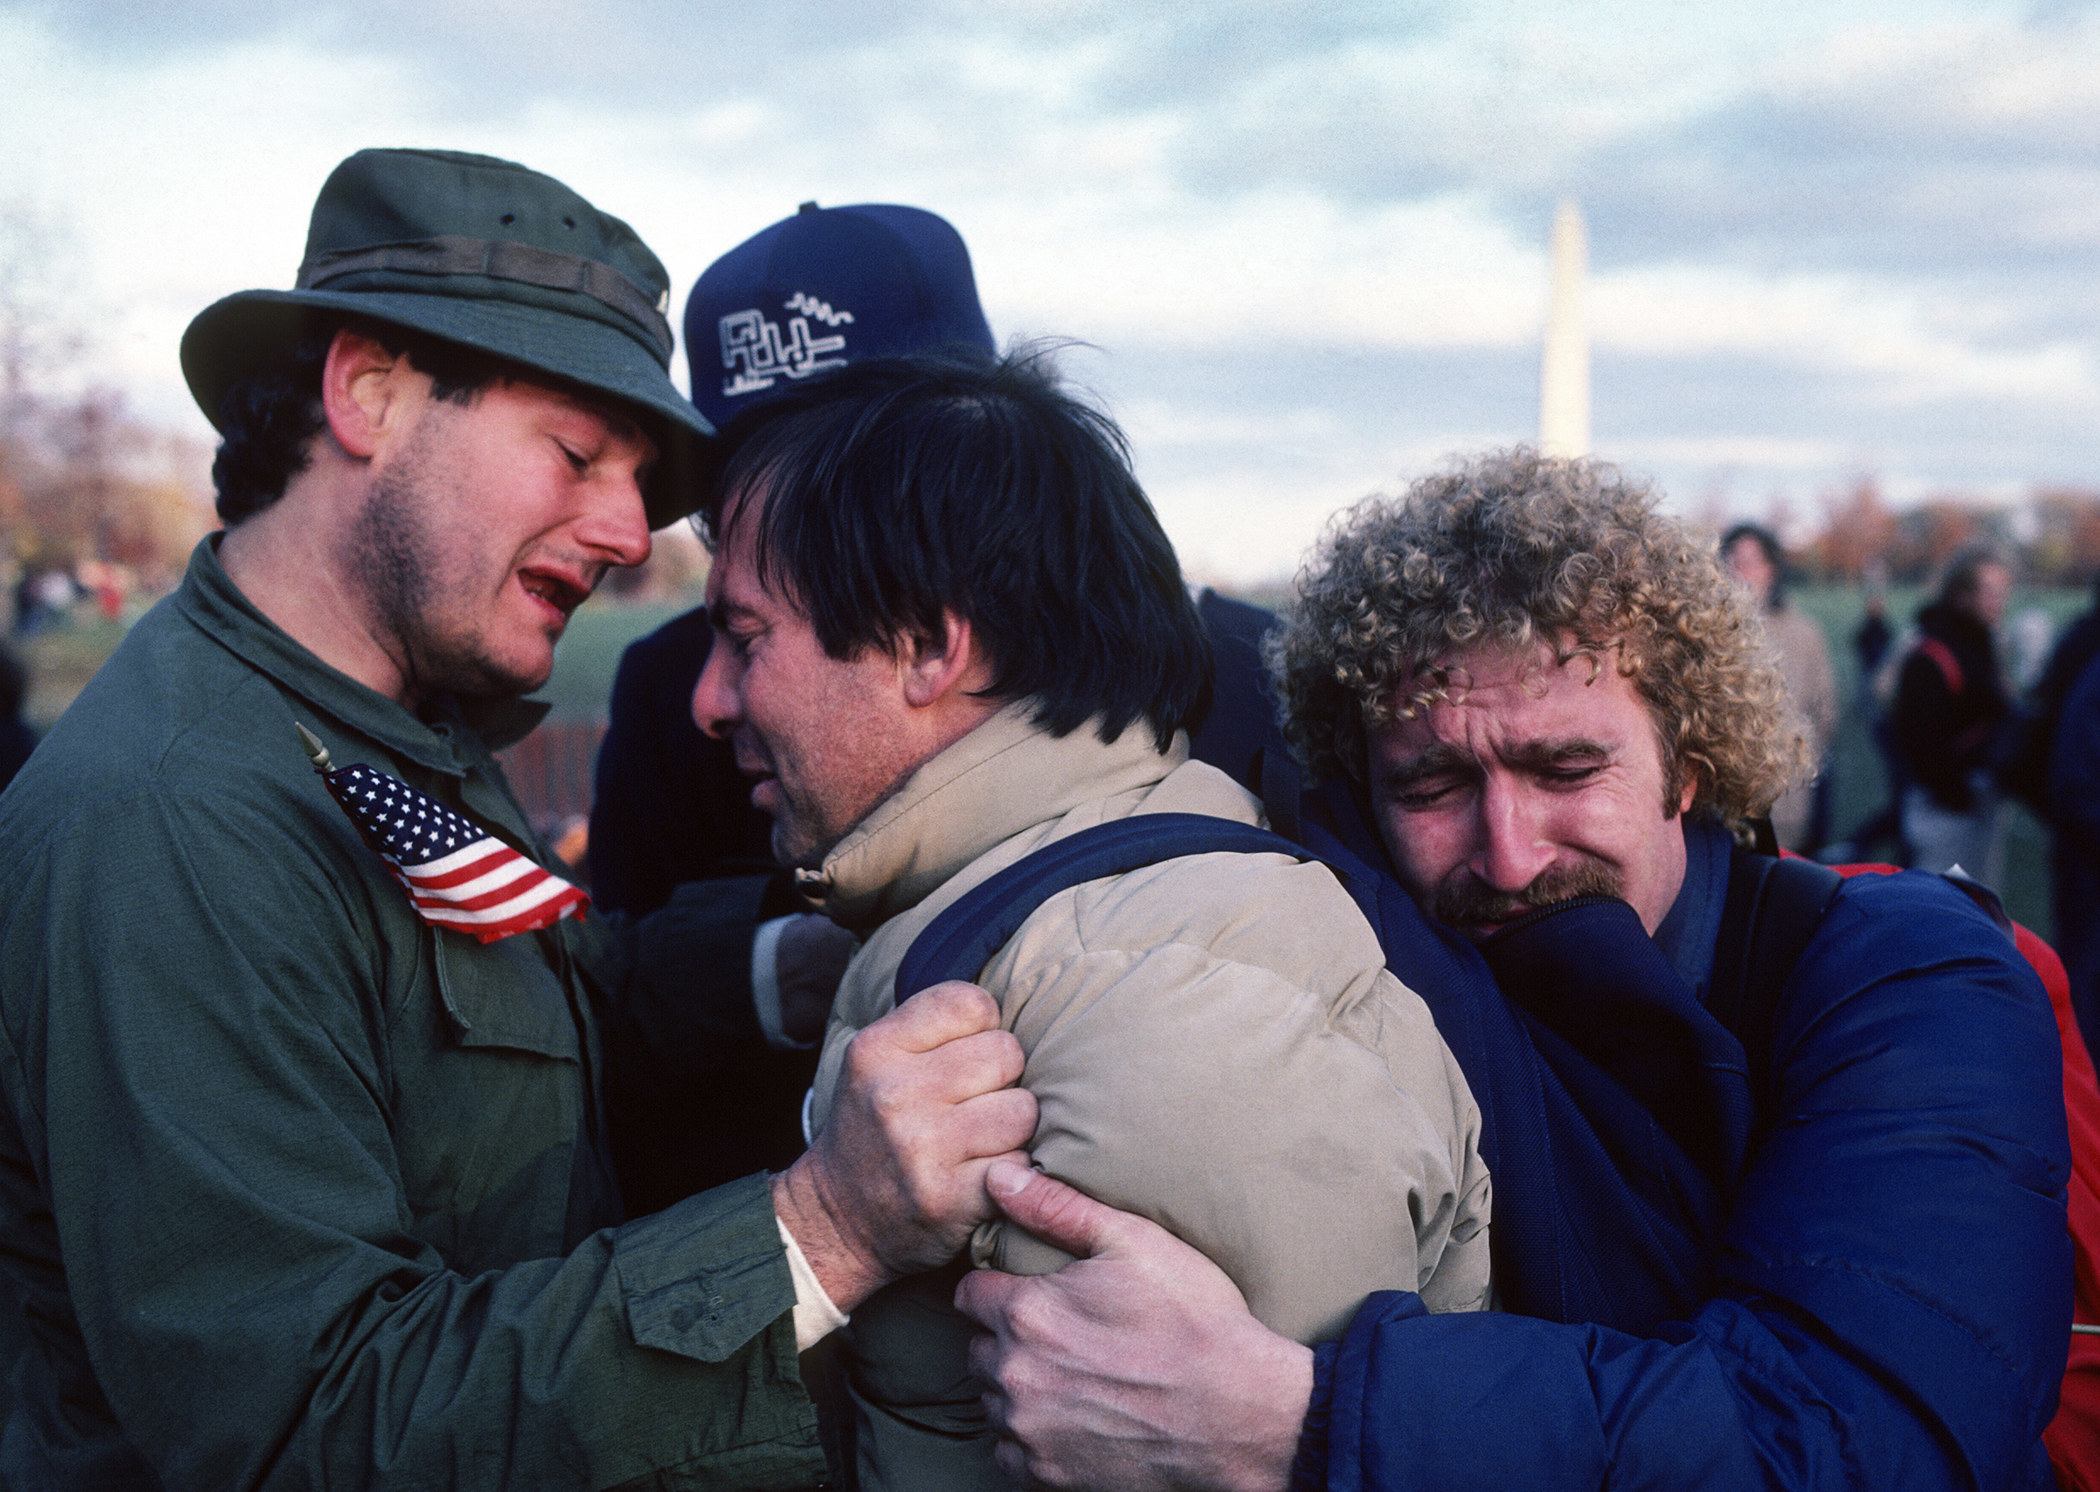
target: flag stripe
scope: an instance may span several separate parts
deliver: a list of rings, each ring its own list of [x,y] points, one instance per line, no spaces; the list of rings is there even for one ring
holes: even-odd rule
[[[425,915],[434,920],[441,919],[449,923],[481,926],[494,924],[533,910],[566,894],[582,895],[573,888],[554,883],[537,889],[533,892],[487,908],[475,909],[443,904],[422,909]]]
[[[477,828],[474,841],[465,847],[409,867],[420,876],[446,876],[462,870],[469,872],[490,855],[518,855],[515,851],[490,834],[486,834]]]
[[[420,878],[439,880],[449,876],[471,876],[486,868],[483,861],[517,854],[510,847],[484,834],[463,848],[440,858],[408,867]]]
[[[408,893],[412,907],[425,922],[472,935],[485,942],[547,926],[563,917],[580,914],[589,903],[586,894],[456,812],[385,773],[360,764],[321,774],[328,790]]]
[[[425,895],[419,886],[414,889],[413,895],[418,907],[449,907],[466,911],[476,911],[515,902],[526,896],[558,894],[567,884],[528,864],[530,878],[521,882],[513,876],[500,885],[474,895],[447,893],[436,896]],[[542,893],[542,887],[552,888]]]
[[[491,840],[491,847],[497,852],[447,875],[428,876],[423,867],[406,867],[405,871],[422,892],[461,898],[473,897],[489,889],[510,884],[523,876],[535,873],[546,874],[539,866]]]
[[[477,932],[486,940],[549,925],[562,917],[578,911],[587,900],[583,893],[572,887],[550,888],[547,894],[517,899],[524,905],[507,904],[481,911],[472,911],[450,907],[419,909],[419,914],[432,923]]]

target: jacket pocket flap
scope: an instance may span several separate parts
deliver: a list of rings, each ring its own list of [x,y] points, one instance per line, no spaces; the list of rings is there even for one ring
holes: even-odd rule
[[[454,931],[437,931],[437,967],[440,995],[456,1040],[461,1046],[510,1048],[571,1061],[581,1061],[578,1031],[559,977],[546,962],[534,934],[522,934],[483,945]]]

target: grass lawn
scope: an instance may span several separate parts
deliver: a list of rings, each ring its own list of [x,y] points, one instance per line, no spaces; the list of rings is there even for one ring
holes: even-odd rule
[[[554,670],[546,686],[535,697],[552,703],[551,719],[584,721],[604,718],[620,654],[630,642],[701,602],[698,594],[670,601],[632,604],[593,600],[574,614],[557,649]]]

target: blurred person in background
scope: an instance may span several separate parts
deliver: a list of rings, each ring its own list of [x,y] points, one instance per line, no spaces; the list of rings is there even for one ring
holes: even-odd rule
[[[2030,606],[2015,614],[2004,629],[2007,646],[2008,682],[2014,691],[2024,694],[2038,683],[2054,654],[2056,635],[2054,620],[2045,608]]]
[[[1866,583],[1862,603],[1862,618],[1850,641],[1858,661],[1861,681],[1869,681],[1880,667],[1894,639],[1894,630],[1888,620],[1885,594],[1878,580],[1870,578]]]
[[[1776,535],[1764,526],[1745,522],[1730,528],[1721,541],[1721,555],[1730,574],[1750,592],[1776,654],[1780,673],[1807,726],[1810,755],[1816,765],[1814,780],[1796,785],[1771,807],[1770,817],[1779,845],[1804,853],[1817,847],[1826,835],[1829,791],[1828,754],[1838,719],[1837,693],[1827,643],[1819,625],[1787,601],[1785,553]]]
[[[1996,631],[2011,593],[2012,573],[2004,557],[1985,545],[1958,551],[1947,566],[1936,598],[1917,613],[1918,636],[1901,662],[1892,717],[1892,733],[1907,776],[1902,822],[1913,868],[1945,872],[1957,866],[1992,887],[2000,884],[1999,794],[1991,768],[2013,710],[1999,667]]]
[[[1884,779],[1881,806],[1865,821],[1855,826],[1845,840],[1828,846],[1820,858],[1832,864],[1876,860],[1879,847],[1889,846],[1889,860],[1902,865],[1908,860],[1901,833],[1902,797],[1905,780],[1901,759],[1894,746],[1887,706],[1893,699],[1893,680],[1887,699],[1876,686],[1897,636],[1888,618],[1884,575],[1878,562],[1870,566],[1863,582],[1862,618],[1849,639],[1859,669],[1851,706],[1882,763]]]

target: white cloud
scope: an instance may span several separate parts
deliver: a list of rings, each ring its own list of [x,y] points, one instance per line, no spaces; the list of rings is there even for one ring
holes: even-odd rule
[[[1539,249],[1518,242],[1470,201],[1450,199],[1361,210],[1301,191],[1265,191],[1223,200],[1182,199],[1163,210],[1138,210],[1106,191],[1046,203],[1009,198],[981,206],[974,236],[984,291],[1030,327],[1190,348],[1219,347],[1272,338],[1297,346],[1408,348],[1516,344],[1535,337],[1543,311],[1544,262]]]
[[[1591,288],[1591,323],[1599,347],[1657,356],[1737,356],[1788,362],[1822,373],[1841,372],[1872,381],[1872,400],[1886,404],[1919,403],[1961,397],[2046,401],[2087,408],[2100,396],[2090,349],[2066,340],[2006,346],[1974,333],[1997,318],[1988,310],[1976,317],[1963,306],[1935,304],[1932,286],[1909,286],[1862,276],[1819,274],[1762,276],[1729,266],[1675,264],[1600,275]]]
[[[918,202],[950,216],[970,242],[995,331],[1090,338],[1104,353],[1070,359],[1127,420],[1145,477],[1194,565],[1233,576],[1281,573],[1334,507],[1464,450],[1529,436],[1551,201],[1574,185],[1591,213],[1599,433],[1678,490],[1810,491],[1866,468],[1924,490],[2094,478],[2089,433],[2100,412],[2100,19],[2029,22],[2027,0],[1780,0],[1683,6],[1652,0],[1513,0],[1495,6],[1236,0],[1196,9],[1126,0],[904,0],[881,12],[820,0],[732,9],[614,0],[587,14],[543,0],[377,0],[371,5],[0,3],[0,195],[51,208],[81,246],[77,299],[110,371],[147,409],[201,428],[175,373],[174,344],[190,315],[227,290],[290,283],[315,189],[336,160],[367,143],[448,144],[529,161],[630,220],[661,253],[680,294],[710,258],[808,199]]]

